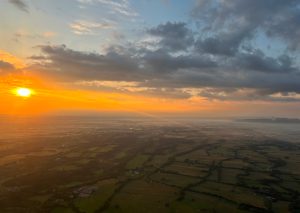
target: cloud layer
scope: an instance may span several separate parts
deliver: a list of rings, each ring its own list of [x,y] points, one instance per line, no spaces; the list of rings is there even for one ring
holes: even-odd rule
[[[68,81],[117,81],[138,82],[133,87],[136,92],[158,96],[162,93],[165,97],[174,98],[189,98],[193,96],[200,96],[208,99],[229,100],[299,101],[300,87],[300,73],[298,64],[300,45],[299,41],[300,33],[300,3],[296,0],[255,0],[251,1],[237,0],[228,1],[218,0],[198,0],[191,12],[191,22],[167,22],[148,28],[144,32],[144,37],[151,38],[146,41],[142,39],[135,42],[125,42],[107,47],[103,53],[77,51],[64,45],[40,45],[41,55],[31,57],[35,62],[31,69]],[[78,33],[89,33],[95,28],[108,28],[112,26],[107,23],[88,23],[76,22],[70,26]],[[84,4],[90,4],[96,2],[114,7],[116,11],[129,12],[128,2],[124,1],[80,0]],[[281,45],[280,52],[272,50],[272,44]],[[260,44],[265,43],[269,45]]]
[[[23,0],[10,0],[8,1],[22,11],[26,12],[30,12],[28,11],[28,7],[27,5]]]

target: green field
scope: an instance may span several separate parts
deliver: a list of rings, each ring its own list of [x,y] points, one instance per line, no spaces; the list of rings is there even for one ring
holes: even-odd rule
[[[53,136],[33,136],[26,138],[12,140],[8,146],[4,142],[0,143],[0,212],[47,212],[58,213],[62,212],[73,213],[114,212],[147,212],[152,213],[179,212],[300,212],[300,144],[294,141],[282,140],[266,135],[256,133],[251,129],[235,127],[196,125],[192,128],[182,125],[169,125],[161,124],[150,121],[143,121],[126,123],[133,128],[124,128],[125,123],[104,121],[105,125],[95,127],[94,133]]]

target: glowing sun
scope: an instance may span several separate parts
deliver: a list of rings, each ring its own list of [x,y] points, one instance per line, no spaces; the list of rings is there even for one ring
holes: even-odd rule
[[[17,88],[16,91],[16,95],[22,97],[30,97],[33,93],[33,91],[31,89],[27,88]]]

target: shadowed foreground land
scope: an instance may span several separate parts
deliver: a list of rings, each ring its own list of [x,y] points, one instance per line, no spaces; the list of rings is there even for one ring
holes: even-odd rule
[[[282,132],[281,137],[266,129],[233,122],[159,121],[137,119],[133,120],[65,119],[62,118],[45,122],[23,119],[12,125],[8,120],[1,123],[0,150],[0,212],[171,212],[300,212],[300,205],[300,148],[299,141],[290,139],[300,136]]]

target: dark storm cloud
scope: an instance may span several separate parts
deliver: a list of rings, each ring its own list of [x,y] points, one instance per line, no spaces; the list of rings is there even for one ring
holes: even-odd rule
[[[10,0],[8,1],[19,9],[25,12],[28,12],[28,7],[26,3],[22,0]]]
[[[209,38],[205,43],[205,39],[203,42],[204,47],[208,45],[212,46],[216,44],[216,47],[212,47],[212,49],[221,49],[221,53],[228,52],[232,53],[230,43],[236,46],[240,44],[245,40],[252,37],[257,31],[261,31],[265,33],[270,37],[276,37],[284,40],[288,43],[290,48],[296,49],[300,47],[299,41],[300,31],[299,25],[300,17],[300,2],[297,0],[253,0],[249,1],[241,0],[222,1],[220,0],[197,0],[197,3],[192,12],[192,16],[197,20],[201,29],[209,32],[210,38],[215,38],[217,42],[213,44]],[[235,39],[228,39],[221,36],[225,32],[226,37],[231,37]],[[225,45],[220,47],[220,43],[225,42]],[[227,48],[229,48],[227,51],[223,50]]]
[[[155,51],[151,51],[144,49],[137,49],[118,47],[111,47],[105,54],[101,55],[96,53],[92,53],[76,51],[68,48],[64,45],[56,46],[45,45],[39,47],[44,55],[32,56],[31,59],[38,61],[35,67],[43,70],[54,75],[72,79],[85,80],[101,80],[124,81],[142,81],[165,77],[181,69],[188,69],[192,68],[199,69],[212,67],[216,67],[216,63],[205,57],[191,55],[183,56],[173,56],[166,52],[161,50]]]
[[[230,62],[238,68],[236,69],[243,69],[257,71],[261,72],[278,73],[282,72],[284,73],[297,71],[297,68],[293,65],[293,61],[291,57],[287,55],[282,55],[277,58],[274,58],[266,56],[262,51],[258,50],[256,50],[246,53],[238,53],[236,57],[231,61]]]
[[[266,30],[267,35],[275,37],[284,38],[289,44],[289,49],[292,50],[299,50],[300,46],[300,39],[299,41],[300,33],[300,26],[299,28],[300,22],[300,13],[299,4],[297,8],[296,6],[292,11],[287,11],[286,14],[285,14],[278,18],[279,19],[275,22],[269,22],[268,25],[267,32]]]
[[[214,35],[210,37],[203,38],[199,38],[195,44],[195,47],[198,51],[215,55],[223,55],[232,56],[237,53],[241,44],[244,39],[252,37],[252,33],[247,30],[241,29],[237,30],[232,30],[231,32],[221,33],[217,35]]]
[[[214,61],[207,57],[203,56],[188,54],[190,55],[185,55],[173,56],[166,52],[162,50],[157,50],[159,51],[145,51],[141,57],[141,58],[145,63],[149,69],[150,69],[155,73],[169,72],[173,73],[181,69],[190,69],[194,68],[199,69],[203,69],[217,66],[217,65]]]
[[[278,73],[272,74],[263,72],[243,71],[238,71],[230,69],[226,70],[213,70],[209,69],[205,70],[200,70],[194,69],[192,70],[182,70],[172,74],[167,77],[169,78],[157,78],[150,81],[144,83],[144,86],[160,87],[181,88],[201,88],[205,87],[222,88],[240,88],[267,89],[271,91],[278,92],[293,92],[300,93],[300,73]]]
[[[52,46],[47,45],[43,46],[39,46],[44,56],[33,56],[32,59],[39,59],[39,64],[34,65],[42,70],[51,74],[60,77],[68,79],[95,80],[94,79],[121,81],[130,81],[139,78],[143,77],[148,74],[144,73],[141,77],[138,71],[137,73],[138,68],[137,59],[128,54],[124,54],[113,49],[109,50],[105,55],[101,55],[96,53],[92,53],[76,51],[68,48],[64,45],[58,46]]]
[[[161,38],[160,45],[167,50],[172,51],[176,51],[185,50],[193,44],[194,40],[192,31],[186,26],[186,23],[180,22],[171,23],[173,22],[166,22],[168,23],[158,25],[157,27],[152,28],[148,30],[148,33],[154,36]]]

